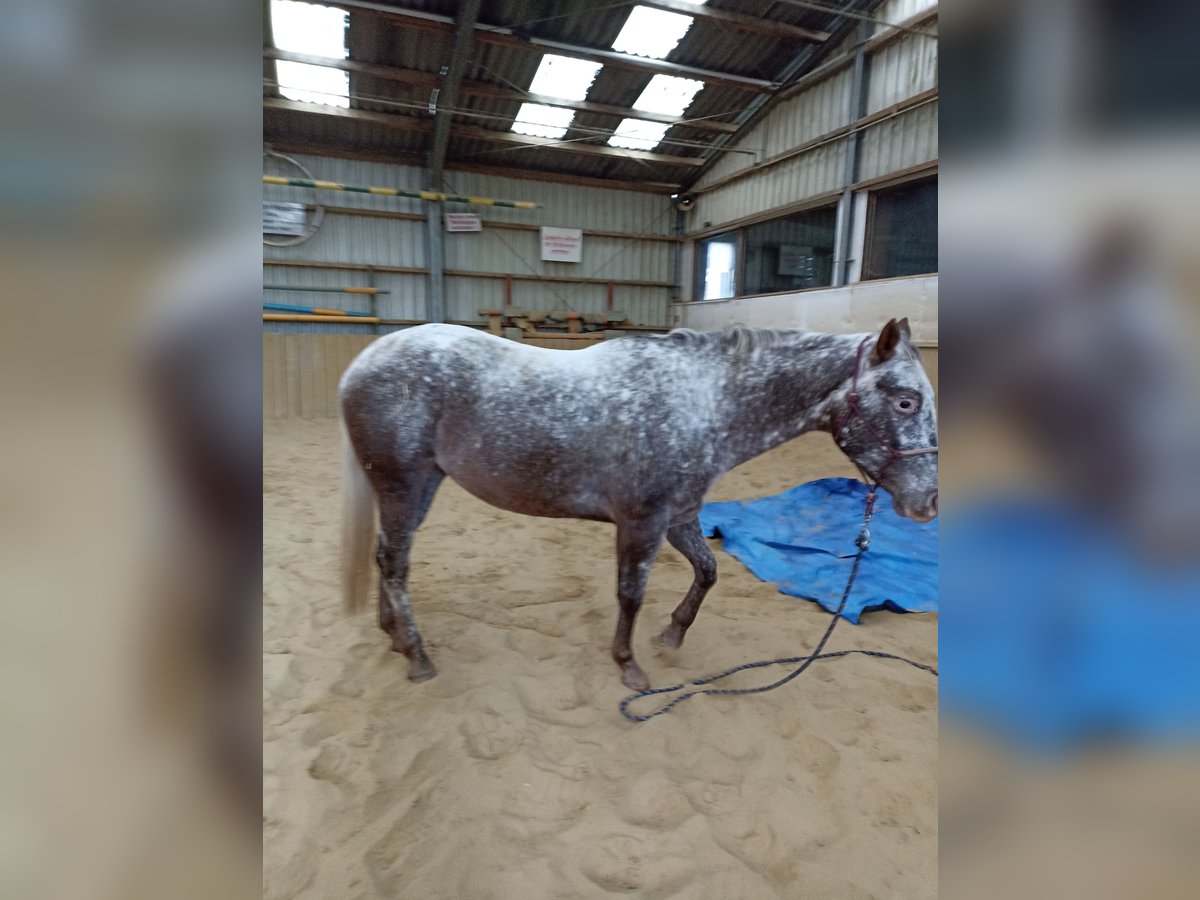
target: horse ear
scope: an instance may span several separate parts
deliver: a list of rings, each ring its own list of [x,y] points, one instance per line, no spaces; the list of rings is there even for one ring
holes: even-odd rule
[[[885,362],[893,356],[896,348],[901,339],[901,327],[893,317],[883,328],[872,352],[871,360],[873,364],[879,364]]]

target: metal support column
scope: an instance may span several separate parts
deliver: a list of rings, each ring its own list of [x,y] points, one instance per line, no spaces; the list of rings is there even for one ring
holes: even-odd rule
[[[837,234],[833,276],[833,286],[844,286],[848,281],[851,262],[851,244],[853,236],[853,185],[858,179],[861,138],[861,131],[855,130],[846,136],[843,182],[843,188],[837,211],[838,230]],[[867,115],[869,88],[869,75],[864,47],[873,35],[874,22],[863,20],[859,25],[853,65],[850,98],[849,121],[853,124]]]
[[[428,322],[444,322],[446,317],[444,278],[443,203],[437,202],[427,206],[427,266],[428,272],[426,309]]]

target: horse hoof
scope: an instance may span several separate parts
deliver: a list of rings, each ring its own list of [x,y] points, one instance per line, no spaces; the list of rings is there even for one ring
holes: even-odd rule
[[[682,645],[684,637],[684,633],[668,626],[659,636],[658,643],[665,648],[677,649]]]
[[[650,684],[648,679],[644,673],[639,669],[623,671],[621,682],[627,687],[635,691],[643,691],[650,688]]]
[[[437,675],[437,670],[430,662],[423,666],[411,668],[407,676],[409,681],[413,683],[419,683],[427,681],[433,678]]]

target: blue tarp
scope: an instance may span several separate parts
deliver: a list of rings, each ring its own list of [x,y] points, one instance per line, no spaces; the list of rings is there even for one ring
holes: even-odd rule
[[[862,522],[867,485],[851,478],[829,478],[810,482],[774,496],[742,501],[706,503],[699,518],[706,537],[721,535],[725,550],[744,564],[761,580],[774,583],[787,595],[816,601],[832,613],[837,607],[856,552],[854,541]],[[887,493],[881,490],[871,526],[871,543],[843,616],[857,625],[862,612],[881,608],[914,612],[932,612],[938,610],[938,521],[922,524],[898,516]]]
[[[964,506],[944,531],[940,631],[940,702],[945,713],[998,732],[1031,749],[1052,750],[1099,738],[1157,742],[1200,739],[1200,574],[1195,567],[1173,568],[1139,559],[1124,539],[1083,514],[1033,499],[991,499]]]

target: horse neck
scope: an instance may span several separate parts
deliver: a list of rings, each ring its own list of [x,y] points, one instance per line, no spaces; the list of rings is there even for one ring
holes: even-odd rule
[[[831,430],[830,408],[853,374],[856,351],[862,335],[798,334],[794,343],[758,348],[726,357],[728,394],[728,413],[725,431],[730,469],[810,430]]]

